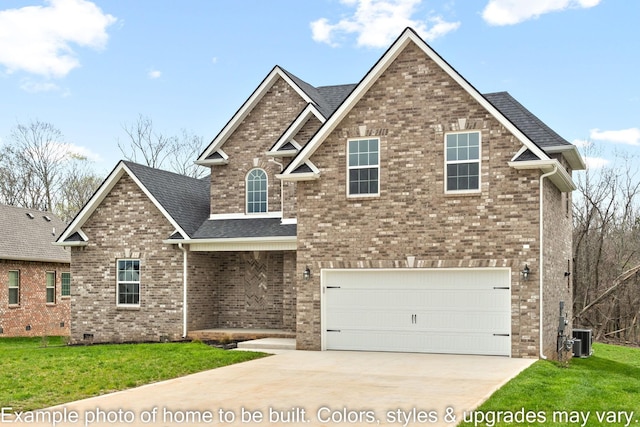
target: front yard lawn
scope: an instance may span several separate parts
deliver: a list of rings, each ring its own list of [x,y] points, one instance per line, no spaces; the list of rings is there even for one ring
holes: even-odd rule
[[[220,350],[198,342],[188,343],[129,344],[82,346],[65,346],[61,338],[50,338],[45,341],[41,338],[0,338],[0,407],[12,407],[14,411],[34,410],[76,400],[155,382],[262,357],[262,353]]]
[[[640,426],[640,349],[595,343],[592,357],[581,359],[573,359],[568,368],[560,367],[554,362],[539,360],[495,393],[473,414],[467,414],[467,420],[472,422],[461,423],[461,426],[519,426],[523,425],[542,426]],[[522,420],[527,415],[531,418]]]

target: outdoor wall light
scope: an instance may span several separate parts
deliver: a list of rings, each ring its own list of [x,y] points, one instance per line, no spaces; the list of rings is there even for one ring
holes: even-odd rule
[[[524,268],[521,273],[524,281],[528,281],[530,274],[530,270],[527,264],[526,264]]]
[[[304,280],[309,280],[311,277],[311,271],[308,265],[304,270],[303,275]]]

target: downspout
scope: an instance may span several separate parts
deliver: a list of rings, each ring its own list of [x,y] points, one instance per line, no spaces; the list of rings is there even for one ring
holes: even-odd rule
[[[544,178],[546,178],[557,173],[558,169],[557,165],[553,165],[553,170],[540,176],[539,189],[540,201],[539,205],[540,213],[539,239],[540,245],[540,250],[539,281],[540,312],[539,329],[539,338],[540,344],[539,355],[541,359],[548,359],[544,353],[543,341],[544,329],[544,301],[543,296],[544,264],[544,229],[543,225],[544,221]]]
[[[187,254],[187,250],[182,243],[178,243],[178,247],[182,250],[183,254],[183,331],[182,338],[186,338],[188,333],[187,318],[188,318],[187,313],[188,304],[187,299],[187,286],[188,282],[187,273],[187,263],[188,259]]]

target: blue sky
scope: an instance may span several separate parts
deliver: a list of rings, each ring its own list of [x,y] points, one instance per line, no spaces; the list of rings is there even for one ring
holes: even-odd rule
[[[594,144],[599,152],[588,159],[593,168],[609,163],[618,149],[632,155],[640,154],[640,57],[638,53],[640,2],[613,0],[542,0],[530,1],[490,0],[473,1],[451,0],[240,0],[232,1],[210,0],[3,0],[0,4],[0,143],[6,142],[13,127],[35,120],[53,123],[64,135],[69,148],[90,156],[97,172],[107,173],[122,156],[116,144],[128,140],[121,126],[134,123],[140,114],[152,118],[156,131],[171,136],[185,129],[210,141],[276,64],[316,86],[358,82],[406,26],[413,26],[439,54],[482,93],[506,90],[570,142]]]

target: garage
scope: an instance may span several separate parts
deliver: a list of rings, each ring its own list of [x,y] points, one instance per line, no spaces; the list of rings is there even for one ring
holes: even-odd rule
[[[323,314],[322,318],[323,350],[353,350],[466,354],[511,356],[511,301],[510,268],[484,268],[444,269],[326,269],[321,272]]]

